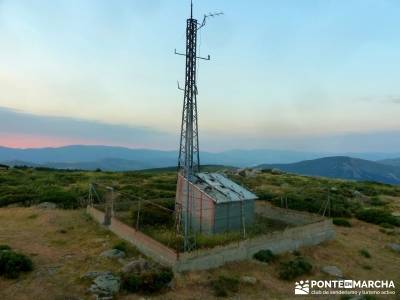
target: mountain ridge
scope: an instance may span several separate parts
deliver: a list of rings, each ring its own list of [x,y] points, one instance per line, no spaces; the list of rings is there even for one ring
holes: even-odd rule
[[[379,160],[378,162],[383,164],[393,166],[400,167],[400,158],[393,158],[389,159]]]
[[[154,162],[161,167],[169,165],[175,165],[177,162],[178,152],[174,150],[163,150],[140,148],[135,149],[116,146],[92,145],[71,145],[60,147],[30,148],[12,148],[0,146],[0,162],[17,160],[35,163],[70,163],[96,161],[108,158],[132,160],[150,162]],[[400,157],[400,153],[338,153],[310,152],[286,150],[264,149],[234,149],[218,152],[201,151],[201,161],[207,164],[219,164],[234,165],[238,167],[253,166],[259,165],[265,163],[292,163],[304,160],[341,155],[371,160],[389,159]]]
[[[400,184],[400,167],[387,165],[377,162],[370,161],[362,159],[343,156],[335,156],[311,160],[307,160],[289,164],[263,164],[258,166],[259,169],[278,169],[287,172],[304,175],[313,176],[319,176],[333,178],[368,181],[373,181],[390,184]]]

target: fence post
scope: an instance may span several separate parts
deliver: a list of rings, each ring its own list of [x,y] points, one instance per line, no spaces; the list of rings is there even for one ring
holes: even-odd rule
[[[108,226],[112,225],[111,224],[111,221],[114,214],[114,189],[110,187],[106,187],[109,192],[110,196],[106,197],[105,209],[104,220],[103,225]]]
[[[112,225],[111,224],[111,208],[109,204],[107,203],[105,207],[105,209],[104,220],[103,225],[108,226]]]

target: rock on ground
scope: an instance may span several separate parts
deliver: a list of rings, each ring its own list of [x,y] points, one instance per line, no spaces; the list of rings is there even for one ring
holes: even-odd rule
[[[56,209],[57,207],[58,206],[54,203],[50,202],[44,202],[37,205],[37,207],[41,209]]]
[[[115,276],[110,273],[106,273],[108,274],[103,274],[99,276],[94,279],[93,283],[89,289],[90,292],[97,295],[102,296],[111,296],[119,292],[120,288],[120,278]]]
[[[400,253],[400,244],[392,243],[387,245],[389,246],[388,247],[392,250],[396,252]]]
[[[321,269],[321,270],[323,273],[336,277],[342,278],[343,277],[343,273],[342,272],[338,267],[334,266],[326,266]]]
[[[110,249],[112,250],[108,250],[101,253],[100,256],[110,258],[120,258],[125,257],[125,252],[121,251],[117,249]]]
[[[242,283],[254,285],[257,283],[257,279],[254,277],[248,276],[244,276],[240,278],[240,280]]]

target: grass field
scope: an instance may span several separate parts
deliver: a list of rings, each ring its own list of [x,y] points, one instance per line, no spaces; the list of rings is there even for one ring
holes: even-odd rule
[[[33,260],[35,268],[33,272],[22,276],[16,280],[8,280],[0,279],[0,299],[66,299],[65,296],[84,296],[89,284],[79,278],[87,272],[95,270],[108,270],[117,271],[119,267],[113,261],[97,256],[103,251],[109,249],[120,240],[96,224],[81,210],[43,210],[32,208],[13,208],[9,209],[1,208],[0,213],[0,244],[5,244],[30,256]],[[139,254],[134,252],[134,256]]]

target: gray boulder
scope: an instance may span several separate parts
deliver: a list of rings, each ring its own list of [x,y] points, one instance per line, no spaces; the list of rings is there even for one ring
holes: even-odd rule
[[[321,269],[322,272],[331,276],[337,277],[339,278],[343,278],[343,274],[341,270],[338,267],[334,266],[326,266]]]
[[[57,207],[58,206],[54,203],[50,202],[43,202],[37,205],[37,207],[41,209],[56,209]]]
[[[391,243],[387,245],[390,249],[398,253],[400,253],[400,244],[392,243]]]
[[[89,289],[90,292],[97,295],[102,296],[111,296],[119,292],[120,288],[120,278],[115,276],[110,273],[106,273],[108,274],[103,274],[99,276],[94,279],[93,283]]]
[[[114,258],[121,258],[125,257],[125,252],[121,251],[117,249],[113,249],[105,251],[100,254],[101,257]]]
[[[248,276],[244,276],[240,278],[240,280],[241,282],[246,284],[255,285],[257,283],[257,279],[254,277]]]

